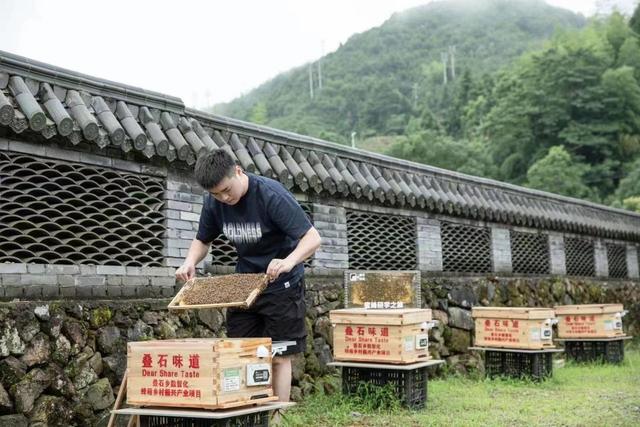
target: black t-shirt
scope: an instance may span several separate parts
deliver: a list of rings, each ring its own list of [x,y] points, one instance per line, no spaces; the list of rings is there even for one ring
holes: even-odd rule
[[[264,273],[272,259],[277,258],[284,259],[294,250],[300,239],[312,226],[305,213],[289,191],[276,180],[247,173],[249,181],[247,193],[233,206],[217,201],[209,192],[205,194],[196,238],[206,244],[212,242],[219,234],[224,234],[235,247],[238,254],[238,262],[236,266],[236,273]],[[267,293],[279,289],[287,288],[298,283],[304,272],[303,264],[298,264],[288,273],[283,274],[263,292]]]

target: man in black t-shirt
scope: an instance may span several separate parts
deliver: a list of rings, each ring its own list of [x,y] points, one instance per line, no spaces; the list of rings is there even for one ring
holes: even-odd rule
[[[198,158],[194,173],[197,181],[206,191],[197,234],[191,245],[184,263],[176,272],[176,278],[185,281],[195,276],[195,266],[208,254],[211,243],[218,235],[224,234],[235,247],[238,254],[237,273],[267,273],[271,282],[250,308],[245,310],[227,309],[227,331],[229,337],[270,337],[275,341],[295,341],[296,345],[288,349],[284,354],[273,359],[273,390],[281,401],[289,401],[291,378],[291,354],[304,351],[306,341],[303,261],[312,255],[320,245],[320,236],[292,195],[278,181],[244,172],[225,150],[216,150]]]

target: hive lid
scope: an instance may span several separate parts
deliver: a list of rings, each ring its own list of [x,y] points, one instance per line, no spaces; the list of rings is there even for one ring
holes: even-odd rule
[[[544,319],[555,318],[555,313],[553,309],[549,308],[527,307],[472,307],[472,317],[477,318],[492,318],[515,319]]]
[[[189,279],[168,305],[169,310],[190,309],[202,309],[228,307],[248,308],[268,285],[268,278],[266,274],[232,274],[210,277],[201,277]]]
[[[570,305],[554,306],[555,313],[559,315],[570,314],[596,314],[615,313],[624,311],[622,304],[585,304],[581,305]]]
[[[402,325],[428,322],[432,320],[432,313],[430,309],[409,308],[407,309],[377,309],[350,308],[329,311],[331,324],[373,324],[396,325]]]

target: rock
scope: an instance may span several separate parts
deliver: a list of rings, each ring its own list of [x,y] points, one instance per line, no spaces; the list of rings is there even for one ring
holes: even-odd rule
[[[453,287],[450,291],[448,297],[449,301],[455,305],[467,308],[471,308],[473,306],[478,304],[477,296],[473,289],[469,286],[463,285],[459,285]]]
[[[333,342],[333,328],[330,321],[329,317],[320,317],[315,320],[314,326],[314,336],[320,336],[327,342]]]
[[[25,353],[21,358],[21,361],[29,367],[45,363],[49,360],[51,353],[51,347],[48,336],[43,333],[39,333],[36,337],[32,339]]]
[[[159,322],[160,316],[158,313],[149,311],[145,311],[142,316],[142,321],[149,325],[157,325]]]
[[[47,391],[52,394],[59,396],[63,396],[67,398],[72,398],[76,393],[75,387],[62,368],[61,368],[55,364],[50,364],[47,369],[47,373],[51,378],[51,383]]]
[[[73,418],[73,413],[70,406],[64,398],[54,396],[44,395],[36,401],[30,420],[30,426],[34,427],[39,426],[45,427],[52,426],[69,426],[72,418]]]
[[[443,325],[448,325],[449,321],[449,317],[446,311],[436,310],[432,310],[432,315],[433,319],[437,320]]]
[[[110,308],[105,306],[101,306],[96,308],[91,311],[90,318],[90,323],[92,328],[97,329],[107,325],[113,316],[113,314]]]
[[[290,395],[290,400],[296,402],[301,402],[303,399],[302,391],[300,387],[296,386],[292,386],[291,388]]]
[[[166,321],[161,321],[160,323],[154,330],[158,338],[162,340],[167,339],[173,339],[177,336],[176,332],[176,328]]]
[[[107,326],[98,330],[97,335],[97,349],[103,354],[115,354],[126,350],[126,344],[122,336],[119,328],[115,326]]]
[[[572,299],[570,295],[566,294],[565,294],[562,300],[562,303],[565,305],[572,305],[574,304],[574,300]]]
[[[22,380],[26,373],[27,367],[24,363],[12,356],[10,356],[0,361],[0,381],[5,388],[9,389],[15,384]]]
[[[565,286],[563,282],[559,281],[554,281],[551,287],[551,291],[555,300],[555,301],[560,302],[564,296],[565,294]]]
[[[20,337],[19,333],[15,326],[11,323],[7,322],[2,330],[0,337],[0,356],[5,357],[11,354],[18,355],[23,354],[26,346]]]
[[[323,372],[327,372],[328,369],[332,369],[329,367],[327,367],[327,364],[333,362],[332,350],[328,344],[324,344],[321,350],[317,355],[320,367]]]
[[[35,401],[42,393],[46,389],[50,386],[51,382],[50,374],[38,368],[36,368],[31,371],[19,382],[12,387],[11,391],[14,397],[16,412],[27,413],[32,411]]]
[[[86,344],[86,340],[87,330],[80,322],[72,320],[68,320],[63,324],[62,331],[68,338],[73,347],[75,347],[78,351],[83,348]]]
[[[43,323],[41,327],[42,331],[48,334],[51,338],[56,338],[60,335],[64,321],[63,316],[55,314],[57,315],[52,316],[49,320]]]
[[[112,406],[115,401],[112,388],[107,378],[103,378],[91,385],[86,392],[83,399],[86,402],[91,406],[93,410],[101,410]]]
[[[83,353],[71,361],[65,368],[65,373],[71,379],[76,390],[80,390],[88,386],[98,380],[98,376],[87,361],[92,357],[85,353]]]
[[[312,352],[306,356],[305,363],[305,367],[306,373],[311,375],[316,376],[320,375],[322,371],[319,361],[316,355]]]
[[[29,310],[20,310],[18,315],[16,319],[16,327],[22,340],[25,342],[31,341],[40,331],[40,325],[33,312]]]
[[[458,328],[468,330],[472,330],[474,327],[474,321],[471,315],[471,311],[455,307],[451,307],[449,310],[449,325]]]
[[[455,328],[451,328],[451,336],[447,343],[448,348],[452,351],[456,353],[462,353],[466,352],[471,343],[471,334],[467,331]]]
[[[54,343],[52,351],[52,359],[56,362],[63,366],[67,364],[71,353],[71,345],[68,339],[63,335],[59,335]]]
[[[29,423],[28,419],[22,414],[13,414],[11,415],[0,416],[0,427],[28,427]]]
[[[103,366],[103,374],[109,379],[111,384],[116,384],[120,383],[123,377],[126,370],[127,365],[127,361],[126,354],[122,353],[102,358]]]
[[[448,301],[447,299],[438,299],[437,302],[437,307],[438,309],[443,311],[447,311],[449,306]]]
[[[117,311],[114,315],[112,320],[115,325],[121,328],[126,329],[130,328],[133,324],[133,320],[125,314],[120,311]]]
[[[314,382],[313,378],[309,375],[305,375],[301,381],[300,386],[302,393],[303,397],[307,397],[313,394],[314,388]]]
[[[13,411],[13,404],[9,395],[3,386],[0,383],[0,413],[5,414],[14,412]]]
[[[302,378],[305,372],[305,358],[303,353],[297,353],[292,356],[292,378],[294,384],[298,384]]]
[[[138,320],[130,330],[129,328],[127,335],[129,341],[145,341],[149,340],[153,338],[153,329],[148,325],[141,320]]]
[[[37,318],[42,321],[48,321],[50,318],[49,306],[50,305],[46,304],[44,305],[35,307],[34,309],[34,313]]]
[[[330,395],[334,394],[341,390],[341,378],[337,376],[325,376],[323,383],[323,390],[325,394]]]
[[[208,309],[204,310],[198,310],[198,319],[210,329],[216,332],[220,330],[224,322],[224,319],[221,312],[215,309]]]
[[[88,362],[91,367],[94,371],[99,377],[102,373],[103,369],[103,364],[101,355],[98,351],[92,355]]]

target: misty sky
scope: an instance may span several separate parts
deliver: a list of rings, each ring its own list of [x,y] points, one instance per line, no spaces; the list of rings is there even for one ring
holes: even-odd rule
[[[336,49],[352,35],[382,24],[394,12],[430,2],[427,0],[252,0],[216,1],[116,0],[102,1],[80,0],[0,0],[0,49],[79,72],[180,97],[186,105],[200,107],[230,100],[248,91],[281,72],[315,59]],[[631,11],[638,0],[546,0],[551,4],[569,9],[587,16],[612,4],[625,11]]]

